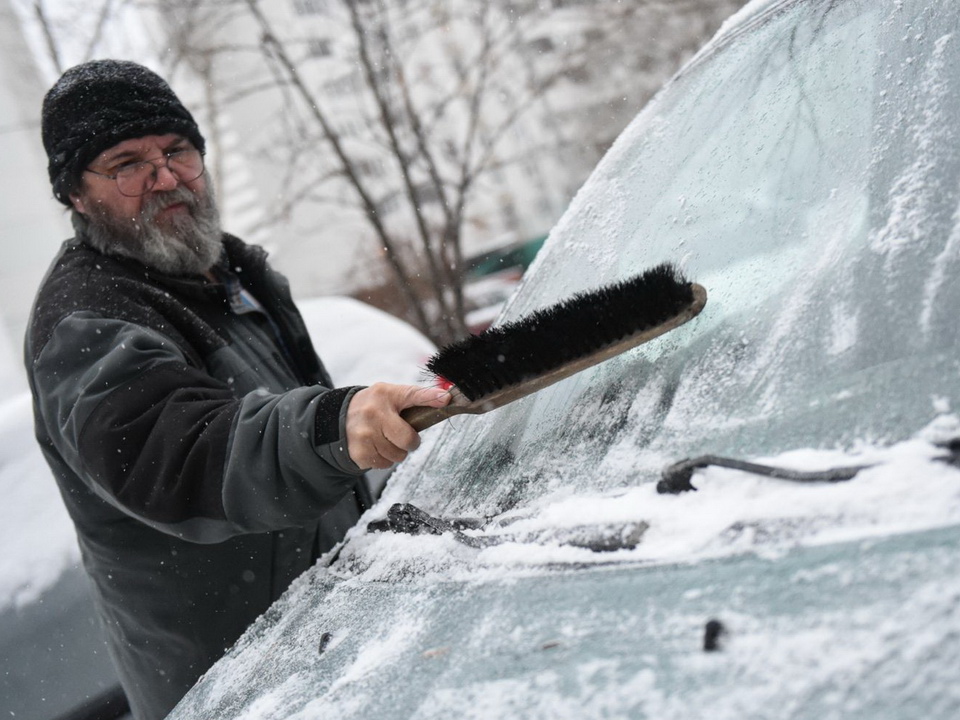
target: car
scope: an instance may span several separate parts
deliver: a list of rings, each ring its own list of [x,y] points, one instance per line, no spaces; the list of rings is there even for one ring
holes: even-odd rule
[[[464,294],[467,305],[466,325],[471,334],[478,334],[489,328],[500,314],[521,280],[523,273],[532,262],[546,239],[545,235],[522,242],[507,244],[494,250],[479,254],[467,259],[464,284]]]
[[[960,325],[960,4],[947,0],[753,0],[652,99],[616,141],[553,230],[498,322],[506,322],[669,261],[708,291],[700,316],[651,342],[486,415],[452,419],[424,433],[424,445],[397,468],[378,502],[339,546],[302,577],[189,692],[170,718],[691,718],[954,718],[960,716],[960,547]]]

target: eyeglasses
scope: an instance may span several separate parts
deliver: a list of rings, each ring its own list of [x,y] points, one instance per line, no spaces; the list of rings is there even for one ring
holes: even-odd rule
[[[87,172],[116,181],[119,192],[123,195],[129,197],[141,196],[151,191],[157,182],[159,169],[164,166],[182,182],[191,182],[204,173],[203,153],[194,148],[182,148],[167,152],[160,158],[127,163],[119,167],[114,174],[103,173],[86,168]]]

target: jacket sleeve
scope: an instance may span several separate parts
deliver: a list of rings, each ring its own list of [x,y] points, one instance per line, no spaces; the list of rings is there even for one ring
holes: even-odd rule
[[[314,522],[355,486],[360,471],[347,454],[344,427],[346,407],[357,388],[329,389],[319,385],[299,388],[278,395],[259,390],[237,398],[229,385],[192,366],[173,342],[160,333],[132,323],[80,311],[60,320],[32,366],[37,407],[53,444],[70,468],[98,495],[122,511],[158,529],[194,542],[218,542],[233,535],[299,526]]]

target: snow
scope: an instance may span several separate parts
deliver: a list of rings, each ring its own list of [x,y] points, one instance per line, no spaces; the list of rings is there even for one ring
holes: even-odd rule
[[[346,718],[375,717],[690,717],[690,708],[709,707],[715,718],[910,717],[907,707],[930,700],[932,687],[947,689],[935,702],[954,710],[960,700],[951,679],[958,650],[950,635],[960,619],[954,545],[948,540],[927,549],[870,554],[871,543],[889,543],[890,535],[960,522],[960,471],[936,458],[944,454],[934,443],[960,427],[959,418],[943,414],[913,439],[889,447],[863,446],[847,451],[796,451],[764,459],[802,470],[853,463],[874,465],[847,483],[805,486],[712,469],[697,475],[698,493],[660,497],[648,486],[611,496],[553,498],[492,523],[486,535],[645,518],[651,527],[636,549],[605,554],[551,544],[509,543],[477,551],[444,536],[365,533],[356,528],[336,563],[303,575],[280,602],[271,621],[259,623],[210,673],[175,717],[309,718],[331,715]],[[728,632],[721,653],[705,654],[697,647],[705,619],[718,611]],[[897,698],[904,713],[876,713],[877,698]],[[316,659],[317,635],[329,629],[336,640]],[[825,544],[857,539],[841,553]],[[812,556],[790,552],[799,547],[824,550]],[[727,556],[735,562],[702,562]],[[950,710],[925,716],[952,717]],[[592,563],[598,575],[583,572]]]
[[[889,266],[893,267],[902,252],[909,247],[924,243],[928,238],[928,227],[931,217],[936,217],[937,188],[930,186],[929,177],[936,177],[936,165],[943,162],[942,147],[952,141],[947,129],[951,127],[950,116],[951,105],[946,100],[952,92],[949,80],[953,70],[948,59],[949,45],[958,41],[952,32],[938,38],[934,44],[934,49],[919,77],[920,111],[918,115],[920,121],[911,126],[905,141],[909,144],[909,156],[914,159],[890,185],[888,204],[888,218],[886,224],[873,232],[870,240],[873,251],[887,256]],[[909,58],[904,64],[913,64],[913,58]]]
[[[618,562],[651,564],[690,563],[749,552],[773,558],[795,547],[864,540],[960,524],[960,470],[943,460],[949,454],[934,442],[960,430],[960,417],[944,413],[910,440],[887,447],[866,445],[847,451],[801,449],[753,461],[786,468],[811,471],[837,467],[868,466],[848,482],[803,484],[757,476],[742,471],[713,467],[696,471],[692,482],[698,491],[672,495],[659,495],[651,483],[603,495],[562,494],[545,498],[488,521],[482,530],[466,530],[465,534],[504,542],[476,550],[456,541],[452,535],[363,534],[358,529],[330,572],[342,578],[355,577],[367,582],[389,582],[411,577],[464,581],[475,580],[495,581],[546,567],[596,565]],[[565,543],[563,529],[623,527],[642,520],[649,526],[635,548],[600,553]],[[400,490],[392,489],[370,516],[383,515]],[[624,457],[619,471],[632,472],[631,458]]]
[[[689,717],[691,708],[708,707],[716,718],[908,717],[907,708],[930,701],[931,688],[944,688],[930,717],[951,717],[960,699],[951,679],[957,653],[951,634],[960,619],[955,547],[949,539],[920,550],[871,553],[872,544],[898,547],[892,536],[960,524],[960,470],[943,461],[947,453],[937,444],[960,432],[960,418],[944,411],[911,439],[888,446],[865,444],[843,450],[797,450],[757,460],[805,471],[851,465],[869,465],[848,483],[801,485],[724,469],[707,469],[694,475],[697,492],[659,496],[650,483],[613,494],[553,496],[492,519],[474,536],[520,538],[478,551],[452,537],[370,532],[354,527],[336,562],[298,578],[267,621],[258,623],[210,673],[173,717],[273,718],[448,717]],[[586,525],[610,526],[640,519],[650,526],[635,549],[601,554],[563,544],[522,539]],[[698,647],[704,621],[718,611],[727,630],[721,653],[705,654]],[[905,713],[876,713],[877,698],[897,698]],[[391,488],[366,519],[379,516],[404,488]],[[321,656],[315,651],[321,632],[334,635]]]
[[[0,547],[5,548],[0,558],[0,610],[11,605],[19,606],[35,601],[43,591],[54,583],[63,571],[78,561],[79,555],[73,529],[48,468],[33,437],[30,393],[22,391],[0,403],[0,494],[5,498],[0,507]]]
[[[336,691],[343,686],[360,681],[400,655],[409,644],[423,629],[424,622],[408,617],[406,622],[396,624],[392,626],[389,634],[382,638],[378,638],[368,643],[362,647],[353,662],[330,688],[331,693]]]
[[[67,569],[79,562],[79,553],[72,524],[60,499],[57,487],[34,438],[31,400],[22,378],[7,377],[8,385],[16,388],[0,405],[0,495],[5,499],[0,505],[0,547],[5,548],[0,558],[0,609],[32,603]],[[350,298],[327,297],[304,300],[298,303],[319,353],[336,384],[343,386],[377,382],[414,383],[422,379],[421,365],[436,350],[431,342],[410,326],[378,310]]]
[[[354,299],[346,297],[322,297],[297,302],[317,350],[336,386],[367,385],[377,381],[404,384],[424,384],[427,378],[421,369],[426,361],[437,349],[431,342],[407,323]]]
[[[711,48],[730,33],[743,27],[754,18],[759,16],[781,0],[751,0],[739,10],[731,15],[724,21],[711,41],[704,49]]]

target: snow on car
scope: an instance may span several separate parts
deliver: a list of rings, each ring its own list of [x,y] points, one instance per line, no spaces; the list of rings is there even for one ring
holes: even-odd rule
[[[960,360],[960,282],[960,5],[950,0],[757,0],[742,11],[643,110],[610,150],[557,225],[500,318],[505,321],[670,260],[709,291],[701,316],[657,340],[488,415],[450,420],[400,466],[377,504],[341,546],[302,578],[189,693],[172,718],[561,717],[954,718],[960,713],[956,668],[960,666],[960,469]]]

